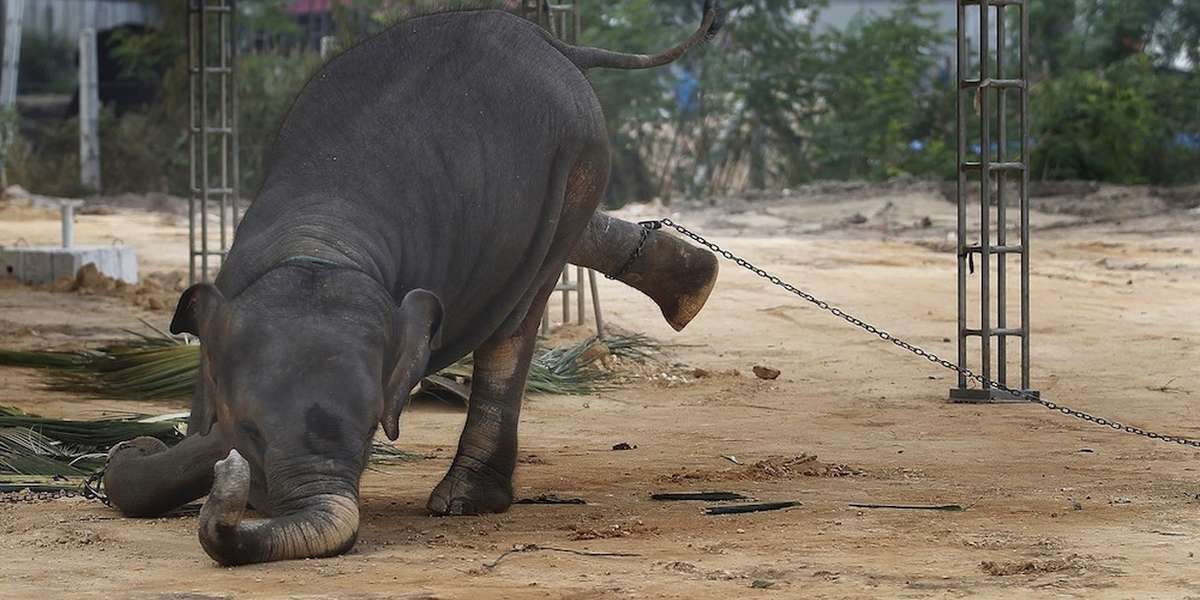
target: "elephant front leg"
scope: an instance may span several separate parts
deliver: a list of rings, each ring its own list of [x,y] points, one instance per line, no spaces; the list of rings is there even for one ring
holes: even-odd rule
[[[113,505],[124,515],[134,517],[150,517],[159,516],[208,493],[213,483],[213,465],[229,451],[221,435],[215,430],[206,435],[191,435],[170,449],[157,438],[141,437],[116,445],[110,451],[104,478],[104,488]]]
[[[505,512],[511,504],[513,497],[512,478],[516,463],[518,422],[523,394],[535,344],[537,328],[550,288],[548,287],[533,304],[515,336],[499,340],[489,341],[474,351],[473,370],[467,418],[452,466],[432,493],[427,506],[432,513],[439,515],[464,515]]]
[[[572,264],[593,269],[641,291],[655,302],[670,325],[678,331],[688,324],[703,307],[716,281],[718,270],[717,258],[707,250],[660,231],[648,231],[639,225],[596,212],[569,259]]]

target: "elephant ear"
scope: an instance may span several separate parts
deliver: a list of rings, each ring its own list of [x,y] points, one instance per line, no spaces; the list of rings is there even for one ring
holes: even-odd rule
[[[398,423],[401,412],[412,390],[426,374],[432,351],[440,347],[440,335],[444,309],[441,300],[430,291],[418,288],[406,294],[399,307],[398,344],[400,348],[396,362],[385,383],[383,409],[380,416],[380,423],[389,439],[395,441],[399,436]]]
[[[211,334],[214,324],[225,314],[225,299],[219,290],[211,284],[203,283],[191,286],[182,295],[171,323],[170,330],[173,334],[187,333],[200,337],[202,341],[202,352],[211,347],[216,341]],[[216,419],[208,384],[207,361],[202,359],[196,383],[194,387],[187,432],[203,435],[207,435]]]
[[[201,283],[190,287],[182,294],[170,325],[170,330],[172,334],[187,333],[203,338],[202,330],[209,324],[214,321],[216,316],[224,311],[225,305],[225,299],[219,290],[211,284]]]

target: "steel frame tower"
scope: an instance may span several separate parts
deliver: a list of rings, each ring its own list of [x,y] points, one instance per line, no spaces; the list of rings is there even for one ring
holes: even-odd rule
[[[1020,338],[1020,389],[1035,394],[1030,385],[1029,199],[1029,91],[1028,72],[1029,0],[957,0],[957,231],[958,257],[957,262],[958,366],[968,368],[969,341],[973,338],[980,340],[977,368],[985,379],[1011,387],[1008,382],[1009,338]],[[983,388],[967,388],[967,378],[960,373],[956,387],[949,391],[953,402],[1025,402],[1020,398],[985,384]],[[1019,256],[1019,323],[1010,322],[1008,295],[1009,258],[1014,255]],[[1006,21],[1013,8],[1018,12],[1019,29],[1016,33],[1019,50],[1015,72],[1008,62]],[[979,185],[979,229],[968,232],[968,210],[970,206],[968,175],[977,173]],[[978,70],[972,74],[967,13],[969,6],[978,10]],[[1010,153],[1010,100],[1015,100],[1018,121],[1019,153]],[[968,275],[974,273],[975,257],[979,257],[978,307],[969,307]],[[1008,206],[1014,198],[1020,206],[1016,242],[1009,238]],[[977,116],[978,152],[970,146],[968,117],[974,108]],[[1018,181],[1016,198],[1009,196],[1011,179]],[[993,181],[995,185],[995,225],[992,229]],[[971,312],[978,314],[978,324],[969,326]],[[968,235],[978,241],[969,243]],[[993,256],[995,265],[993,289]],[[995,349],[993,374],[993,344]]]
[[[224,260],[240,217],[238,189],[239,176],[236,73],[236,0],[188,0],[189,147],[190,152],[189,239],[189,283],[209,281]],[[217,208],[215,240],[211,229],[211,204]]]

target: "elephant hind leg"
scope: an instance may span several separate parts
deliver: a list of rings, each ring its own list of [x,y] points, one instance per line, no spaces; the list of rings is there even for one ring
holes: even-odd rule
[[[134,517],[152,517],[164,514],[186,503],[207,495],[213,483],[213,465],[229,451],[221,435],[215,430],[206,435],[190,435],[174,447],[169,448],[159,440],[149,437],[140,437],[117,445],[110,450],[108,463],[103,480],[106,493],[113,504],[123,515]]]
[[[596,270],[642,292],[655,302],[670,325],[678,332],[694,319],[706,302],[716,282],[718,271],[718,261],[712,252],[660,231],[647,231],[639,225],[596,212],[569,259],[572,264]]]

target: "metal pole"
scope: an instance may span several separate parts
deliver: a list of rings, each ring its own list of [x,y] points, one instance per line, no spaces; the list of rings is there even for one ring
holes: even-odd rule
[[[990,0],[979,0],[980,28],[980,63],[978,95],[981,109],[980,186],[980,259],[979,263],[980,279],[980,315],[981,371],[985,379],[991,379],[991,352],[990,299],[991,294],[990,267],[990,220],[991,174],[990,96],[987,88],[982,84],[989,79],[990,70],[989,33],[989,16]],[[984,384],[985,391],[988,386]]]
[[[588,269],[589,284],[591,291],[592,300],[596,325],[597,337],[602,338],[604,325],[600,306],[599,293],[597,283],[597,279],[595,271]]]
[[[967,286],[968,246],[966,240],[966,203],[967,175],[965,166],[967,157],[966,150],[967,131],[965,102],[967,93],[962,83],[966,78],[965,74],[967,61],[966,10],[964,4],[959,0],[957,4],[957,68],[956,91],[957,145],[956,152],[958,164],[957,193],[957,274],[958,366],[967,368]],[[965,389],[967,385],[966,376],[960,373],[958,377],[958,389]]]
[[[229,0],[229,26],[232,37],[230,41],[229,56],[230,111],[231,113],[230,126],[232,174],[230,185],[232,201],[232,215],[231,232],[235,237],[237,225],[240,221],[240,167],[238,113],[239,108],[237,84],[237,58],[238,54],[237,31],[237,0]]]
[[[220,124],[220,151],[221,161],[220,170],[219,219],[220,261],[223,266],[224,252],[228,246],[228,241],[226,233],[226,213],[229,200],[228,194],[229,180],[229,146],[230,138],[228,134],[230,125],[228,108],[229,94],[228,85],[229,81],[227,72],[229,61],[229,13],[223,12],[217,15],[218,24],[219,62],[218,66],[220,102],[219,110]]]
[[[1029,17],[1028,3],[1033,0],[1026,0],[1019,6],[1021,23],[1020,58],[1020,77],[1023,83],[1020,93],[1021,162],[1025,166],[1022,170],[1019,191],[1020,196],[1021,296],[1021,386],[1023,390],[1031,391],[1030,373],[1030,302],[1029,281],[1030,249],[1028,191],[1029,172],[1032,165],[1029,147],[1029,75],[1028,71]]]
[[[209,155],[208,138],[209,134],[208,83],[208,46],[207,25],[210,0],[198,0],[200,9],[198,31],[199,53],[199,93],[200,107],[199,112],[200,168],[200,254],[201,270],[200,281],[204,282],[208,281],[209,272],[208,261],[208,219],[207,206],[209,194]]]
[[[1007,254],[1002,252],[997,255],[997,318],[996,325],[998,330],[1005,331],[1007,326],[1006,272]],[[1003,248],[1006,244],[1006,209],[1005,186],[1008,176],[1006,171],[1001,171],[996,174],[997,186],[997,221],[996,226],[997,246]],[[997,90],[998,100],[997,138],[998,142],[997,162],[1006,163],[1007,126],[1006,111],[1007,88],[1002,87]],[[1005,79],[1005,16],[1003,7],[998,7],[996,23],[997,38],[996,45],[996,79]],[[1007,385],[1007,334],[997,336],[997,381],[1003,385]]]
[[[199,187],[197,176],[197,139],[198,125],[196,117],[197,69],[197,55],[196,34],[197,2],[202,0],[188,0],[187,34],[188,50],[189,118],[188,126],[189,144],[189,167],[190,171],[188,220],[189,224],[189,285],[196,283],[196,252],[195,217],[197,194]]]
[[[585,306],[584,283],[584,268],[580,267],[576,267],[576,288],[577,310],[577,324],[583,325],[585,321]]]
[[[562,318],[561,325],[567,325],[570,321],[570,296],[571,292],[570,269],[567,267],[563,269],[561,277],[562,311]]]

